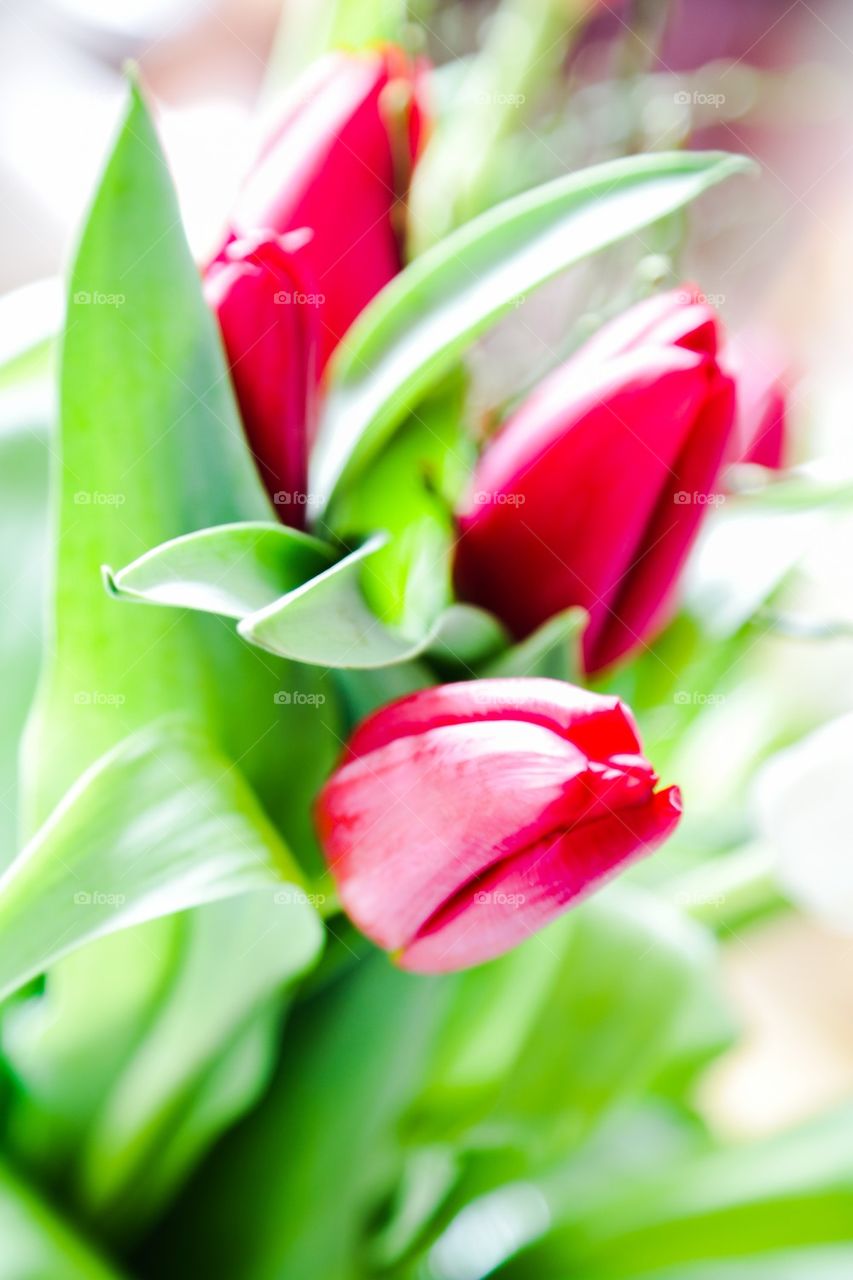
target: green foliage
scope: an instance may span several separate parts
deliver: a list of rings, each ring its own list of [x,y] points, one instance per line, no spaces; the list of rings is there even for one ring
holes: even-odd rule
[[[520,298],[570,266],[671,213],[726,177],[750,167],[741,157],[709,152],[647,155],[614,161],[559,179],[509,200],[461,227],[405,268],[366,308],[339,347],[330,366],[329,390],[312,459],[311,491],[329,500],[337,487],[367,463],[414,404],[456,363],[464,349]]]

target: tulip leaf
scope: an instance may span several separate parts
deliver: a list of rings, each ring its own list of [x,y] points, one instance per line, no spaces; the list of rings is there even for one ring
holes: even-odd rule
[[[240,619],[238,631],[246,641],[269,652],[302,663],[331,668],[374,668],[405,662],[432,648],[443,657],[467,663],[502,646],[505,637],[501,625],[482,609],[454,604],[428,621],[405,628],[388,626],[373,610],[365,594],[364,563],[388,546],[385,534],[376,535],[334,564],[331,548],[317,540],[281,527],[250,523],[218,527],[178,538],[150,551],[117,573],[105,569],[106,588],[119,599],[177,606]]]
[[[838,1267],[821,1270],[820,1255],[826,1249],[828,1262],[851,1253],[849,1224],[853,1210],[853,1114],[848,1107],[796,1129],[761,1141],[671,1161],[662,1169],[646,1169],[643,1175],[589,1178],[551,1209],[552,1230],[492,1273],[501,1280],[563,1280],[568,1274],[599,1280],[679,1280],[696,1275],[697,1280],[735,1280],[755,1276],[757,1280],[845,1274]]]
[[[42,631],[44,571],[48,547],[47,493],[51,422],[55,413],[50,343],[45,341],[16,355],[7,349],[11,361],[0,366],[0,591],[3,602],[3,621],[0,625],[0,665],[4,674],[4,708],[0,733],[0,794],[5,798],[0,810],[0,866],[4,866],[15,853],[18,825],[17,800],[20,739],[37,683]],[[0,302],[0,343],[5,349],[17,322],[26,330],[26,315],[19,317],[16,299],[31,292],[25,289]]]
[[[523,296],[570,266],[674,212],[726,177],[751,167],[745,158],[716,152],[649,154],[616,160],[556,180],[507,201],[461,227],[405,268],[368,306],[341,343],[330,365],[328,391],[312,462],[311,491],[331,497],[343,476],[352,474],[374,454],[411,405],[453,365],[468,344]]]
[[[48,1277],[52,1280],[121,1280],[121,1273],[96,1254],[93,1248],[78,1235],[33,1188],[25,1184],[16,1173],[4,1164],[0,1166],[0,1238],[2,1242],[0,1253],[0,1280],[37,1280]]]
[[[25,828],[31,832],[50,814],[79,774],[132,734],[173,711],[185,716],[222,752],[217,772],[227,775],[233,761],[302,860],[319,864],[309,805],[338,748],[335,706],[318,716],[316,704],[334,692],[321,674],[253,651],[217,618],[156,607],[131,609],[108,597],[101,580],[102,564],[129,564],[151,547],[212,525],[275,520],[242,433],[215,324],[204,301],[199,274],[186,242],[169,173],[143,101],[136,90],[87,220],[73,269],[61,362],[59,430],[55,444],[51,519],[55,549],[45,662],[23,756]],[[179,976],[169,970],[183,927],[174,915],[94,941],[53,965],[46,981],[51,1016],[22,1018],[15,1027],[19,1081],[10,1122],[38,1170],[62,1178],[126,1060],[156,1028],[158,1004]],[[206,1111],[200,1092],[172,1122],[183,1131],[183,1160],[215,1120],[214,1098]],[[161,887],[161,909],[178,910],[187,900],[184,870],[177,860]],[[255,1089],[264,1082],[263,1062],[240,1038],[257,1039],[253,1026],[227,1047],[240,1063],[246,1099],[248,1063],[256,1062]],[[144,794],[127,796],[124,823],[145,830]],[[45,889],[66,855],[58,826],[50,841],[54,861],[44,869]],[[204,858],[204,829],[198,829],[194,854],[187,839],[186,856]],[[80,908],[72,919],[79,933],[96,911]],[[120,1017],[116,1008],[113,974],[122,974]],[[30,963],[43,964],[46,958],[34,944]],[[181,796],[173,783],[172,810],[180,812]],[[222,1067],[219,1050],[209,1066]],[[20,1011],[35,1014],[31,1000]]]
[[[491,652],[504,635],[499,623],[484,611],[463,605],[453,605],[440,614],[430,626],[409,632],[387,626],[372,610],[365,597],[362,584],[364,562],[387,544],[384,535],[376,536],[321,575],[264,609],[245,618],[237,629],[247,641],[280,655],[326,667],[374,668],[408,661],[430,649],[450,647],[463,662],[473,662],[480,651]]]
[[[271,660],[262,662],[214,619],[160,608],[129,610],[104,593],[100,566],[129,564],[150,548],[214,525],[276,521],[242,434],[215,325],[203,299],[198,272],[186,242],[169,173],[143,101],[136,90],[87,222],[73,269],[61,359],[59,440],[52,479],[56,558],[48,643],[39,691],[28,730],[23,762],[26,827],[31,832],[48,815],[80,771],[133,731],[164,714],[182,711],[204,725],[240,765],[270,811],[285,824],[299,823],[287,836],[311,842],[306,803],[337,747],[333,735],[313,734],[309,751],[296,723],[304,716],[295,703],[283,711],[274,694],[316,677],[294,674]],[[296,790],[306,796],[305,807],[292,803]]]
[[[450,1016],[436,1045],[426,1087],[410,1117],[411,1137],[423,1142],[455,1140],[476,1146],[481,1125],[524,1149],[534,1158],[578,1142],[611,1107],[640,1092],[679,1046],[683,1021],[697,1003],[708,1021],[719,1020],[719,997],[714,988],[715,951],[709,934],[646,892],[620,885],[569,914],[513,952],[459,976]]]
[[[272,1007],[270,998],[310,967],[322,944],[322,927],[307,895],[294,887],[255,891],[185,914],[175,978],[147,1038],[119,1076],[86,1138],[77,1181],[80,1195],[93,1215],[106,1214],[136,1229],[174,1188],[175,1182],[223,1124],[218,1113],[233,1114],[232,1094],[237,1086],[237,1112],[256,1097],[262,1081],[268,1077],[275,1059],[275,1030],[284,1010],[280,1001]],[[232,1080],[220,1078],[226,1063],[235,1072]],[[202,1114],[213,1106],[215,1110],[213,1126]],[[247,1053],[249,1072],[239,1064]]]
[[[579,607],[573,607],[551,618],[527,638],[509,649],[488,665],[483,674],[490,677],[545,677],[583,684],[583,671],[580,648],[583,633],[588,621],[587,611]]]
[[[465,666],[504,647],[506,636],[497,622],[479,609],[452,606],[450,563],[453,540],[451,506],[473,461],[460,424],[466,383],[458,371],[414,413],[375,466],[361,476],[332,515],[336,533],[359,550],[337,561],[330,545],[286,527],[249,522],[222,526],[179,537],[150,551],[118,572],[106,571],[107,587],[119,598],[191,608],[237,618],[244,638],[278,655],[322,666],[364,668],[404,662],[430,648],[440,662]]]
[[[374,1273],[365,1260],[369,1219],[378,1202],[397,1182],[400,1160],[396,1123],[422,1071],[424,1052],[444,1002],[447,985],[442,979],[413,977],[396,970],[384,956],[373,953],[314,998],[300,1002],[285,1030],[284,1050],[277,1074],[259,1108],[214,1151],[183,1203],[183,1215],[168,1227],[177,1234],[164,1242],[167,1249],[180,1248],[181,1264],[187,1274],[238,1276],[243,1280],[265,1280],[269,1277],[346,1280]],[[235,1170],[239,1170],[240,1212],[234,1214]]]
[[[135,734],[86,771],[0,880],[0,996],[6,996],[72,949],[106,934],[193,906],[261,887],[274,891],[284,877],[299,880],[294,862],[239,772],[196,730],[185,724],[164,722]],[[305,903],[294,910],[312,912]]]
[[[286,526],[252,522],[243,522],[205,529],[173,539],[149,551],[119,572],[105,571],[108,589],[118,597],[203,611],[239,619],[270,604],[331,566],[335,557],[329,545]]]
[[[363,587],[370,602],[385,622],[424,627],[452,600],[451,562],[456,533],[453,511],[458,504],[476,460],[476,448],[464,421],[468,382],[461,367],[457,367],[408,416],[387,446],[339,497],[323,519],[349,545],[355,545],[379,529],[391,535],[387,544],[370,558]]]

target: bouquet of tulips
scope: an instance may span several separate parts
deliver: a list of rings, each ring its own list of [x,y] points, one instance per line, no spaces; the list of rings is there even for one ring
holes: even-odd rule
[[[696,1107],[696,1081],[736,1035],[720,986],[716,937],[784,904],[782,891],[745,846],[731,795],[691,825],[692,766],[681,748],[754,640],[749,628],[789,565],[733,605],[698,555],[707,542],[737,554],[719,532],[727,519],[792,504],[784,373],[749,335],[726,335],[708,282],[684,281],[678,264],[691,202],[748,198],[749,160],[713,150],[646,151],[542,176],[519,161],[517,112],[545,62],[556,80],[572,27],[556,5],[502,5],[484,50],[449,76],[412,45],[412,28],[371,26],[322,52],[277,97],[217,247],[200,262],[192,256],[146,94],[135,85],[71,267],[62,335],[25,346],[0,374],[17,426],[3,437],[5,466],[27,508],[11,551],[32,581],[46,556],[45,633],[19,630],[11,722],[26,731],[7,780],[24,836],[0,883],[3,1141],[0,1277],[21,1280],[197,1274],[245,1280],[732,1280],[850,1274],[853,1160],[849,1117],[739,1149],[721,1142]],[[522,6],[538,43],[503,63]],[[561,337],[536,336],[559,313]]]

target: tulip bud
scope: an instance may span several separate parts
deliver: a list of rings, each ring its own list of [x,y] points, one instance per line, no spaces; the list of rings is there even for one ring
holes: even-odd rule
[[[205,294],[218,319],[247,438],[265,484],[284,523],[299,528],[305,523],[310,408],[319,339],[316,297],[302,257],[305,235],[297,233],[289,237],[269,236],[232,241],[205,274]]]
[[[231,218],[231,233],[239,237],[266,231],[281,235],[307,226],[314,233],[305,255],[318,292],[324,296],[318,370],[322,370],[332,350],[364,307],[402,266],[398,204],[405,196],[423,128],[424,115],[421,104],[423,78],[400,49],[390,47],[358,53],[334,52],[317,62],[295,88],[243,186]]]
[[[692,290],[684,289],[641,303],[609,325],[545,380],[514,414],[480,460],[461,520],[454,572],[459,596],[494,611],[519,638],[570,606],[583,606],[591,615],[583,643],[584,666],[590,674],[608,666],[654,636],[666,620],[671,592],[703,517],[716,501],[715,486],[734,421],[734,388],[718,362],[718,327],[715,312]]]
[[[682,810],[677,788],[656,791],[657,776],[643,755],[631,712],[619,701],[548,679],[494,679],[426,689],[376,712],[354,733],[345,760],[323,789],[316,808],[320,838],[344,908],[366,935],[398,956],[403,968],[425,972],[449,971],[483,962],[519,943],[630,863],[657,847],[675,828]]]
[[[787,449],[787,366],[780,353],[761,335],[751,334],[747,336],[739,335],[728,344],[724,354],[725,366],[736,380],[737,390],[736,426],[728,452],[728,461],[757,464],[772,469],[780,469],[784,466]]]

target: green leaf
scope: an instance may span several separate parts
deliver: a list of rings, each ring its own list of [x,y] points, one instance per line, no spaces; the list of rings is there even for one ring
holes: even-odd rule
[[[453,227],[481,212],[505,191],[508,179],[515,190],[523,188],[526,173],[505,144],[513,136],[529,151],[532,138],[529,121],[536,118],[539,99],[551,93],[572,44],[582,36],[589,7],[586,0],[503,0],[495,9],[484,31],[480,50],[464,63],[450,64],[461,79],[448,107],[433,125],[426,149],[415,169],[409,200],[410,241],[418,252],[435,243]]]
[[[271,997],[297,979],[316,959],[322,943],[322,927],[307,895],[293,887],[243,894],[186,915],[175,980],[159,1010],[156,1023],[111,1090],[86,1139],[77,1177],[78,1193],[88,1213],[108,1217],[114,1230],[117,1220],[136,1229],[171,1193],[189,1163],[198,1157],[224,1121],[253,1100],[275,1061],[275,1029],[284,1009]],[[225,1065],[236,1072],[233,1082],[226,1076]]]
[[[553,617],[523,641],[513,646],[489,665],[482,674],[492,677],[507,677],[530,676],[553,678],[580,684],[584,682],[580,648],[583,632],[589,619],[585,609],[574,607]]]
[[[239,632],[245,640],[276,655],[329,668],[371,669],[406,662],[428,650],[443,664],[467,667],[505,645],[505,632],[492,617],[479,609],[451,605],[450,560],[454,532],[449,503],[470,463],[459,425],[464,383],[458,378],[420,409],[371,471],[363,475],[334,513],[334,527],[349,541],[364,541],[354,552],[336,561],[329,545],[282,526],[253,523],[231,524],[186,535],[151,550],[123,570],[106,572],[107,588],[119,598],[195,609],[240,619]]]
[[[610,1107],[639,1092],[663,1066],[679,1040],[682,1019],[691,1003],[708,1010],[715,953],[706,932],[648,894],[621,885],[567,916],[511,954],[459,977],[451,1015],[437,1046],[426,1089],[411,1115],[412,1135],[422,1142],[446,1140],[449,1135],[473,1144],[482,1125],[539,1159],[546,1150],[562,1151],[582,1138]]]
[[[120,1280],[120,1273],[98,1257],[94,1250],[57,1216],[50,1206],[5,1166],[0,1165],[0,1280],[77,1280]]]
[[[449,989],[444,979],[415,978],[395,970],[383,955],[373,955],[323,992],[299,1006],[285,1028],[282,1060],[278,1074],[260,1108],[222,1143],[202,1171],[181,1209],[157,1241],[158,1251],[179,1254],[183,1271],[205,1275],[239,1275],[244,1280],[261,1280],[271,1276],[358,1280],[367,1273],[364,1255],[372,1216],[399,1178],[400,1156],[396,1135],[397,1120],[420,1076],[425,1048]],[[239,1196],[240,1213],[234,1214],[235,1196]]]
[[[794,1250],[772,1251],[755,1256],[744,1255],[733,1258],[687,1264],[643,1273],[643,1280],[804,1280],[847,1280],[853,1271],[853,1246],[841,1244]]]
[[[91,211],[74,266],[62,360],[59,450],[54,457],[52,529],[56,548],[47,650],[37,704],[29,726],[24,760],[26,825],[31,831],[48,816],[80,773],[126,738],[171,711],[183,714],[213,746],[202,749],[226,781],[210,789],[226,803],[233,761],[302,860],[319,862],[309,804],[339,747],[333,690],[320,672],[290,666],[243,644],[220,619],[162,608],[130,609],[107,596],[101,580],[101,565],[130,563],[155,545],[212,525],[274,520],[243,437],[219,341],[181,225],[178,207],[156,134],[136,92]],[[120,1073],[157,1025],[158,1007],[179,982],[184,924],[174,916],[99,940],[59,961],[48,976],[46,995],[6,1014],[20,1083],[10,1123],[17,1145],[40,1171],[64,1173]],[[208,1106],[203,1088],[174,1120],[173,1132],[186,1131],[179,1162],[192,1158],[192,1148],[228,1110],[211,1086]],[[264,1079],[255,1028],[248,1025],[226,1050],[239,1062],[246,1100]],[[177,862],[161,888],[158,909],[177,910],[191,898]],[[66,853],[58,827],[50,837],[55,861],[32,891],[32,902],[57,879]],[[128,794],[125,822],[140,837],[146,828],[145,795]],[[204,827],[186,833],[185,857],[204,859]],[[223,818],[241,828],[259,805],[240,782],[247,809]],[[30,930],[48,946],[49,918],[41,912]],[[30,963],[45,963],[40,947],[31,946]],[[220,1068],[224,1052],[219,1045],[209,1066]],[[81,905],[75,927],[93,919]],[[14,936],[23,937],[26,919],[14,922]],[[173,785],[173,817],[183,804]],[[249,1059],[257,1069],[246,1086]],[[236,1088],[227,1105],[240,1105]],[[64,1194],[73,1196],[73,1173]]]
[[[252,522],[245,522],[204,529],[172,540],[149,551],[119,572],[105,570],[107,587],[115,596],[158,604],[188,608],[239,619],[266,606],[331,566],[335,557],[330,547],[315,538],[284,526]]]
[[[646,155],[613,161],[552,182],[506,202],[465,225],[407,267],[369,305],[343,340],[330,366],[328,392],[313,456],[310,489],[329,499],[344,476],[352,475],[375,453],[411,405],[456,361],[469,343],[523,295],[575,263],[673,212],[722,179],[752,166],[743,157],[707,152]]]
[[[475,446],[464,420],[468,381],[459,367],[409,415],[388,445],[340,496],[323,520],[349,545],[355,545],[380,529],[390,535],[388,543],[369,559],[363,584],[366,596],[377,614],[386,622],[423,629],[452,601],[451,558],[456,532],[453,513],[476,460]]]
[[[0,626],[0,665],[4,674],[4,705],[0,736],[0,867],[7,865],[16,851],[18,834],[17,800],[20,738],[36,687],[43,628],[45,565],[48,547],[47,486],[51,423],[55,413],[52,379],[52,349],[45,341],[0,368],[0,598],[4,601]],[[18,293],[0,301],[0,339],[14,336],[15,326],[27,327],[16,306]]]
[[[105,934],[196,905],[264,886],[273,889],[283,876],[300,879],[294,863],[239,772],[195,730],[175,723],[142,731],[112,751],[82,776],[47,822],[0,879],[0,996],[5,996],[77,946]]]
[[[66,1176],[82,1148],[92,1121],[118,1074],[149,1027],[173,977],[185,915],[162,917],[145,925],[106,936],[67,955],[53,967],[45,987],[7,1004],[2,1021],[2,1049],[21,1087],[16,1092],[7,1125],[9,1148],[26,1168],[34,1169],[53,1187]]]
[[[374,668],[408,661],[441,644],[471,645],[471,659],[482,649],[491,650],[504,634],[499,624],[483,611],[464,605],[452,605],[424,630],[407,632],[386,626],[368,605],[362,585],[363,563],[386,545],[385,535],[377,535],[324,573],[261,611],[246,617],[237,628],[243,638],[268,651],[303,662],[312,662],[325,667]]]
[[[691,1263],[708,1269],[706,1276],[753,1277],[746,1260],[755,1260],[756,1276],[812,1276],[808,1267],[796,1272],[795,1265],[834,1243],[849,1252],[851,1215],[853,1211],[853,1113],[847,1108],[792,1131],[759,1142],[670,1162],[662,1170],[599,1185],[550,1207],[557,1220],[554,1229],[494,1273],[501,1280],[563,1280],[568,1273],[593,1280],[661,1280],[692,1275]],[[781,1263],[780,1270],[761,1270],[760,1255]]]
[[[363,573],[366,562],[388,546],[385,534],[376,535],[355,551],[331,564],[332,552],[317,540],[269,525],[233,525],[207,530],[159,546],[117,573],[106,570],[107,588],[116,598],[177,606],[240,618],[238,633],[248,642],[275,655],[326,668],[375,668],[408,661],[432,647],[457,646],[462,653],[494,649],[503,639],[502,627],[485,612],[468,606],[452,606],[424,625],[410,619],[408,628],[386,626],[367,600]],[[322,705],[323,695],[304,694],[305,705]],[[278,696],[283,703],[291,700],[286,690]],[[290,587],[288,581],[301,580],[301,585]]]
[[[275,701],[275,692],[307,686],[316,692],[318,674],[295,674],[243,646],[217,619],[156,608],[126,609],[104,592],[100,566],[129,564],[157,544],[215,525],[275,520],[242,434],[215,326],[202,295],[198,271],[187,246],[170,177],[144,103],[136,91],[87,222],[73,270],[61,362],[59,450],[54,470],[55,590],[45,664],[23,756],[28,830],[45,818],[80,771],[130,733],[163,714],[181,710],[204,724],[241,767],[296,845],[314,849],[306,805],[338,746],[333,734],[323,734],[315,712],[306,735],[306,711],[294,701],[285,709]],[[297,793],[307,798],[304,806],[293,803]]]

